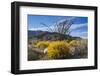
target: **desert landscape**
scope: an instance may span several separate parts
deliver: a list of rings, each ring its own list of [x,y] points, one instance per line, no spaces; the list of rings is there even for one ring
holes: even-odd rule
[[[39,24],[40,29],[36,27],[34,28],[38,30],[36,30],[32,29],[34,30],[28,30],[28,61],[39,60],[45,60],[62,59],[72,59],[87,58],[88,56],[88,45],[87,34],[85,38],[82,36],[81,35],[83,35],[83,33],[81,34],[81,31],[77,31],[80,32],[80,35],[81,36],[74,36],[76,32],[76,31],[82,29],[80,30],[85,29],[84,27],[82,28],[79,27],[78,29],[73,31],[73,29],[70,29],[76,26],[74,25],[76,20],[78,20],[81,22],[82,22],[82,20],[82,18],[85,23],[87,18],[83,18],[71,17],[68,17],[61,19],[53,23],[52,28],[50,28],[52,27],[48,25],[43,22],[40,22],[37,17],[37,21],[40,25]],[[48,18],[44,16],[42,17],[49,19],[49,16]],[[45,26],[46,30],[42,29],[43,27],[44,28]],[[34,16],[33,16],[31,16],[31,21],[32,19]],[[34,18],[33,18],[33,24],[34,22]],[[43,26],[41,27],[40,26],[41,24]],[[86,28],[88,27],[86,26],[85,26]],[[87,32],[87,31],[88,30],[84,31]],[[53,16],[52,19],[53,21]],[[73,33],[74,33],[74,34],[70,34]],[[80,21],[79,19],[81,19]]]

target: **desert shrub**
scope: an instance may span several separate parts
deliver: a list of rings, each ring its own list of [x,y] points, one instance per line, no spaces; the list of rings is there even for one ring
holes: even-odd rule
[[[34,42],[33,40],[33,45],[35,45],[40,41],[36,40]]]
[[[68,44],[69,43],[73,40],[71,39],[68,39],[66,40]]]
[[[36,48],[37,47],[41,49],[44,49],[48,47],[49,43],[49,41],[40,41],[36,44]]]
[[[81,57],[87,55],[87,40],[74,40],[69,43],[70,49],[70,53],[75,56],[77,57]]]
[[[65,58],[66,58],[70,57],[69,48],[69,44],[68,46],[67,42],[61,41],[53,41],[55,42],[51,42],[51,43],[48,47],[48,57],[52,59]]]
[[[82,55],[86,55],[88,50],[87,45],[88,47],[88,43],[87,40],[80,40],[80,46],[79,44],[80,50],[80,54]]]
[[[32,45],[33,47],[37,47],[37,42],[38,44],[39,40],[34,40],[36,41],[33,41]]]
[[[77,40],[74,40],[70,41],[69,45],[71,46],[75,46],[79,45],[79,41]]]

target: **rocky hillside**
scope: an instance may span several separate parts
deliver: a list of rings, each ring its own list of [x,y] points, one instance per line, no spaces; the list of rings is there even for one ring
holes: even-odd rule
[[[39,40],[37,39],[42,40],[58,40],[71,39],[82,39],[79,37],[73,37],[69,35],[62,34],[55,32],[41,31],[28,31],[28,38],[31,39],[35,39]]]

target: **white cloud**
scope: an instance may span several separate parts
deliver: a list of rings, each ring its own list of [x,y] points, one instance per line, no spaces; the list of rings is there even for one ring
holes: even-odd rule
[[[47,31],[47,28],[45,27],[41,27],[43,28],[30,28],[29,30],[35,31],[40,30]]]
[[[28,29],[34,31],[40,30],[45,31],[51,31],[48,27],[44,27],[34,28],[35,27]],[[50,26],[51,29],[55,28],[53,27],[55,26]]]
[[[74,24],[69,28],[72,30],[85,26],[87,26],[87,23],[82,23],[84,24]]]
[[[73,36],[84,38],[86,39],[88,34],[87,35],[88,32],[83,30],[83,31],[78,32],[80,31],[72,31],[71,34]],[[84,23],[82,24],[73,24],[71,28],[70,29],[70,30],[74,30],[78,28],[80,28],[88,25],[86,24],[88,23]]]

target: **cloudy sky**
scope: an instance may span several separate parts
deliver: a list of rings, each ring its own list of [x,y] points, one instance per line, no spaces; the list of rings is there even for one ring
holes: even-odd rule
[[[88,18],[87,17],[83,17],[71,16],[50,16],[44,15],[46,16],[40,15],[28,15],[28,30],[36,30],[49,31],[47,27],[41,24],[41,23],[45,23],[46,25],[52,29],[54,28],[55,23],[61,20],[74,18],[74,24],[72,24],[71,28],[70,26],[71,34],[70,35],[84,38],[87,38],[88,28]]]

